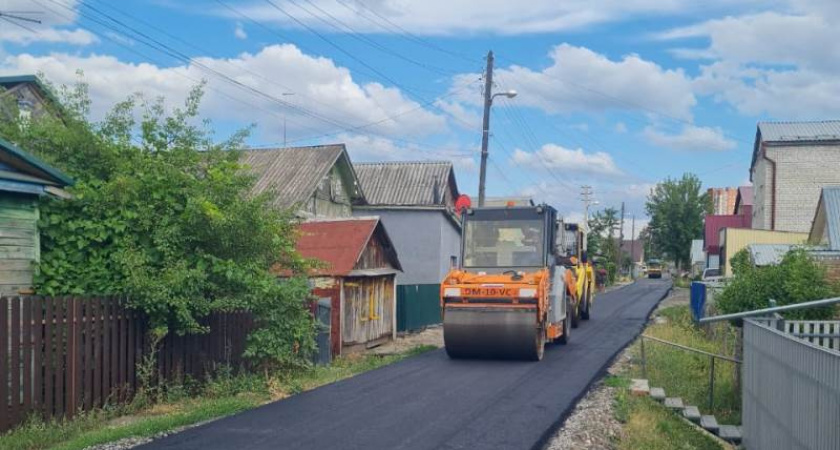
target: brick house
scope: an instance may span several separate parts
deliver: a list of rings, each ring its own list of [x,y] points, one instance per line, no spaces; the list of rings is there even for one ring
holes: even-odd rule
[[[825,185],[840,184],[840,128],[840,121],[821,121],[817,122],[762,122],[758,123],[750,172],[750,179],[753,184],[753,197],[752,226],[758,229],[801,232],[809,232],[821,190]]]

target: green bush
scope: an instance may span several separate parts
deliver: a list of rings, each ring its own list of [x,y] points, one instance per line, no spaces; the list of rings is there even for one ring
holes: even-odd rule
[[[778,306],[799,303],[832,297],[838,294],[838,289],[826,279],[825,269],[814,261],[804,250],[794,250],[786,254],[779,266],[751,267],[746,250],[742,250],[730,260],[735,277],[727,285],[716,301],[719,311],[724,314],[734,313],[770,307],[769,299],[775,299]],[[833,319],[836,310],[831,307],[825,307],[786,312],[784,316],[789,319],[815,320]]]

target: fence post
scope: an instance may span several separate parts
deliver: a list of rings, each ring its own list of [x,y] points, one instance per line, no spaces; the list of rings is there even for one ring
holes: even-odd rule
[[[642,377],[646,379],[647,379],[646,363],[645,342],[644,335],[640,335],[640,345],[642,365]]]
[[[711,367],[710,372],[710,378],[709,401],[709,407],[710,413],[713,412],[714,400],[714,394],[715,372],[715,360],[714,356],[710,356],[711,363],[710,366]]]

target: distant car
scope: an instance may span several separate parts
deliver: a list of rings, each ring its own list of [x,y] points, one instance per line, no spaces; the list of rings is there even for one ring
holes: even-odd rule
[[[708,268],[703,271],[701,277],[701,281],[708,282],[717,282],[722,281],[723,277],[719,268]]]

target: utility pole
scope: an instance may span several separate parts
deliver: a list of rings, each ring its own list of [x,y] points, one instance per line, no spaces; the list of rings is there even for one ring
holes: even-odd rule
[[[632,215],[631,224],[631,258],[630,275],[632,280],[634,277],[633,269],[635,268],[635,244],[636,240],[635,235],[635,215]]]
[[[584,204],[584,215],[583,226],[585,231],[588,237],[589,227],[588,223],[589,219],[589,211],[590,205],[597,204],[597,202],[593,200],[593,194],[592,187],[588,185],[582,185],[581,188],[581,199]],[[587,245],[588,239],[584,239],[583,246],[584,251],[588,250]]]
[[[625,214],[625,205],[622,201],[621,210],[621,216],[619,234],[619,239],[617,251],[617,256],[618,260],[616,266],[620,273],[622,270],[622,247],[624,235],[623,230]]]
[[[482,133],[480,173],[478,200],[478,206],[483,208],[485,200],[486,167],[487,165],[488,152],[489,130],[490,112],[492,101],[492,92],[494,57],[492,50],[488,52],[487,58],[485,76],[483,124]]]

